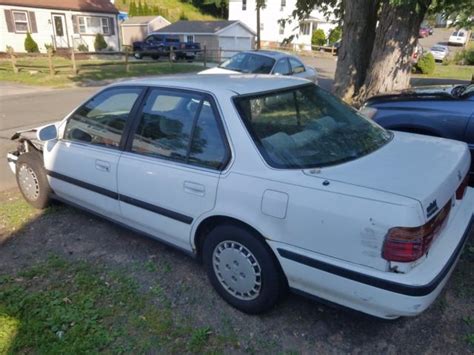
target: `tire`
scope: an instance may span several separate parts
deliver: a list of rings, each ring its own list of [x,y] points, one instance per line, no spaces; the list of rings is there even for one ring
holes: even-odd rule
[[[21,193],[27,202],[34,207],[38,209],[45,209],[50,203],[51,189],[47,180],[46,172],[43,166],[43,158],[41,153],[37,152],[30,152],[20,155],[16,164],[16,180]]]
[[[203,259],[209,280],[219,295],[232,306],[248,314],[257,314],[262,313],[274,307],[284,293],[286,287],[286,283],[280,267],[270,248],[253,233],[246,229],[237,225],[227,224],[215,227],[206,237],[203,244]]]
[[[150,57],[154,60],[157,60],[161,57],[158,55],[153,55]]]

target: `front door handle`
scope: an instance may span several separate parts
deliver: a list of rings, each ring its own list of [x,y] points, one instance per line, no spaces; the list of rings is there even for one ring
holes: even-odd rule
[[[184,191],[188,193],[195,194],[200,196],[204,196],[205,194],[205,186],[201,184],[193,182],[187,181],[185,181],[183,187],[184,187]]]
[[[110,163],[106,161],[100,160],[96,160],[95,162],[95,166],[97,170],[107,172],[111,171],[110,170]]]

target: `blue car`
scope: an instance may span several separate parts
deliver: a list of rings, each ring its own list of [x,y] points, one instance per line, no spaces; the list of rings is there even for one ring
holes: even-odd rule
[[[419,87],[396,94],[376,96],[366,101],[361,111],[386,129],[408,132],[452,139],[466,142],[469,146],[472,158],[474,156],[474,81],[467,85]],[[471,183],[474,176],[474,164],[471,164]]]

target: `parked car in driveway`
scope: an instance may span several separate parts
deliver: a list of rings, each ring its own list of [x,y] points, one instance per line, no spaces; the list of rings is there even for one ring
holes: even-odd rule
[[[323,299],[383,318],[417,315],[425,310],[443,289],[456,263],[471,228],[474,205],[474,192],[465,183],[471,161],[466,143],[407,133],[387,131],[313,83],[298,78],[251,75],[194,75],[121,82],[105,88],[77,108],[60,122],[35,129],[36,140],[28,139],[25,132],[14,134],[20,146],[7,157],[24,198],[35,207],[44,208],[53,198],[74,205],[174,246],[202,260],[210,281],[220,296],[233,306],[247,313],[263,312],[274,306],[288,287],[298,293]]]
[[[190,61],[194,60],[197,55],[200,51],[200,44],[193,42],[181,42],[178,36],[168,35],[160,33],[151,33],[142,41],[133,42],[133,50],[135,58],[140,59],[148,56],[154,59],[158,59],[161,57],[166,57],[172,60],[183,59]]]
[[[265,50],[259,50],[257,51],[245,51],[236,54],[216,67],[202,71],[200,74],[216,74],[243,73],[266,74],[293,76],[304,78],[317,83],[317,70],[304,64],[298,57],[281,52]]]
[[[436,62],[437,61],[442,61],[448,57],[449,55],[449,51],[448,47],[444,45],[436,44],[435,46],[431,47],[429,51],[431,52]]]
[[[449,37],[448,44],[453,45],[458,45],[465,46],[467,43],[469,38],[468,31],[464,29],[460,29],[458,30],[457,30]]]
[[[458,140],[466,142],[470,149],[472,158],[474,155],[474,83],[469,85],[461,85],[429,86],[410,89],[397,94],[382,95],[371,98],[364,104],[362,111],[368,114],[379,124],[387,129],[428,135]],[[471,166],[471,176],[473,176],[474,160]]]

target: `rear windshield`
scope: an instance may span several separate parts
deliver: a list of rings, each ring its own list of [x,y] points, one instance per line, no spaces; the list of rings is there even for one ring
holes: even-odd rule
[[[435,46],[430,50],[434,51],[438,51],[442,52],[446,51],[446,48],[445,47]]]
[[[240,115],[262,155],[269,165],[278,168],[314,168],[337,164],[356,159],[381,147],[391,139],[392,134],[366,118],[328,92],[314,85],[307,85],[292,89],[263,95],[253,96],[236,97],[235,101]]]
[[[227,69],[245,73],[264,74],[269,74],[274,66],[275,59],[260,55],[247,53],[240,53],[235,55],[229,59],[223,62],[219,67]]]

